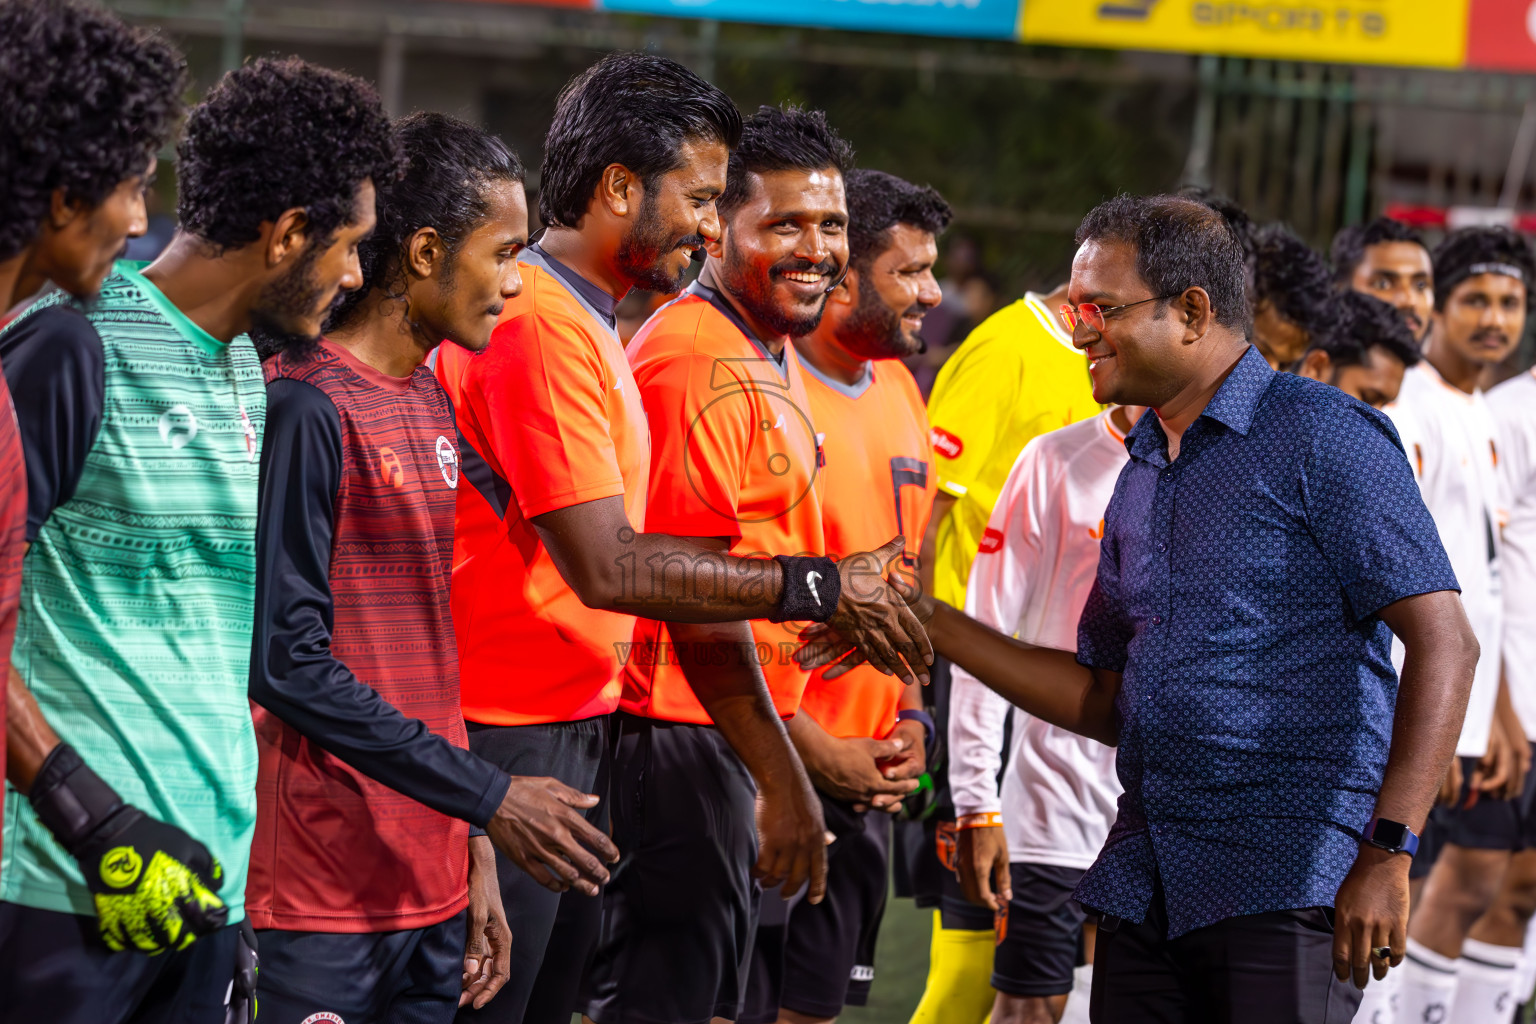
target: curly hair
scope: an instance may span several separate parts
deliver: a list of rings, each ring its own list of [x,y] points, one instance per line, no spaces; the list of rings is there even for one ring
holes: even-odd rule
[[[186,82],[186,61],[167,41],[150,31],[130,27],[100,8],[73,0],[0,0],[0,259],[9,259],[31,244],[50,209],[52,194],[62,187],[66,198],[97,206],[124,181],[143,173],[149,160],[166,140],[181,109],[181,94]]]
[[[849,233],[850,263],[856,268],[864,267],[885,251],[889,242],[888,230],[899,224],[907,224],[937,236],[948,226],[954,216],[951,207],[934,188],[916,185],[886,172],[869,169],[855,169],[847,173],[845,185],[850,216]]]
[[[179,216],[182,228],[221,251],[257,241],[262,223],[274,221],[287,209],[304,208],[315,239],[327,239],[352,216],[357,190],[369,178],[380,188],[395,179],[401,166],[398,144],[375,89],[361,79],[293,58],[257,59],[229,72],[190,113],[178,150]]]
[[[1397,242],[1408,242],[1427,249],[1421,235],[1408,225],[1383,215],[1363,224],[1346,226],[1337,232],[1332,241],[1329,255],[1335,284],[1340,287],[1348,285],[1358,267],[1364,259],[1365,250],[1373,245]]]
[[[1156,296],[1178,296],[1191,287],[1202,287],[1209,296],[1216,321],[1225,327],[1248,333],[1250,313],[1245,293],[1245,270],[1242,244],[1236,231],[1225,217],[1206,203],[1180,195],[1135,196],[1124,194],[1106,201],[1088,213],[1075,234],[1078,247],[1094,239],[1128,243],[1136,249],[1136,270]]]
[[[1251,259],[1254,250],[1255,238],[1259,228],[1240,204],[1223,194],[1203,186],[1186,185],[1177,194],[1202,203],[1221,214],[1236,235],[1244,253],[1245,259]]]
[[[1363,364],[1371,348],[1382,348],[1402,362],[1405,367],[1415,366],[1421,357],[1420,350],[1411,330],[1394,307],[1376,297],[1351,290],[1335,294],[1333,305],[1336,322],[1330,329],[1312,335],[1313,342],[1309,349],[1317,349],[1327,353],[1333,366],[1338,368]]]
[[[655,178],[681,166],[680,147],[686,142],[702,140],[736,146],[743,126],[739,111],[722,91],[676,61],[646,53],[620,52],[605,57],[575,77],[562,89],[545,142],[539,193],[539,215],[544,224],[574,228],[587,211],[604,168],[621,163],[639,176],[649,193]]]
[[[344,295],[326,323],[329,330],[354,321],[367,295],[374,287],[395,288],[410,237],[423,227],[434,227],[447,249],[449,268],[466,239],[488,214],[487,185],[499,182],[523,182],[526,171],[517,156],[496,136],[462,120],[438,112],[417,112],[395,121],[395,130],[406,164],[400,179],[380,185],[376,201],[377,223],[371,235],[358,245],[363,282],[359,288]]]
[[[1441,310],[1454,289],[1470,277],[1487,272],[1488,265],[1501,265],[1517,272],[1525,287],[1527,304],[1529,309],[1536,271],[1530,247],[1520,235],[1506,226],[1467,228],[1454,232],[1441,241],[1431,253],[1434,270],[1434,305],[1436,310]]]
[[[1331,301],[1335,294],[1329,267],[1318,253],[1281,225],[1268,225],[1254,232],[1249,278],[1251,308],[1256,310],[1266,302],[1284,319],[1306,331],[1311,335],[1327,331],[1335,318]]]
[[[726,189],[716,205],[722,216],[728,217],[744,204],[749,194],[746,174],[793,169],[811,171],[832,168],[846,176],[854,167],[854,149],[831,128],[823,111],[809,111],[797,106],[777,107],[764,105],[744,123],[740,144],[731,152]]]

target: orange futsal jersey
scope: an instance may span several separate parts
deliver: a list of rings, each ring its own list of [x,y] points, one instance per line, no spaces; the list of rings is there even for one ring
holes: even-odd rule
[[[678,536],[730,538],[730,553],[743,556],[820,555],[824,552],[817,444],[800,365],[790,344],[777,360],[712,289],[695,282],[684,295],[657,312],[631,341],[628,352],[649,416],[653,446],[645,530]],[[624,671],[623,710],[668,722],[711,723],[669,651],[670,639],[662,622],[637,620],[634,636],[637,646]],[[752,621],[758,658],[779,715],[789,718],[797,711],[807,677],[790,656],[798,644],[790,625]]]
[[[822,437],[825,553],[836,558],[877,548],[898,534],[906,536],[905,574],[912,578],[938,483],[931,462],[929,425],[923,398],[909,370],[895,359],[869,363],[866,380],[852,387],[824,376],[802,360],[812,419]],[[864,665],[828,682],[821,671],[811,674],[800,706],[833,736],[883,738],[893,729],[904,682]]]
[[[508,302],[487,350],[471,355],[453,344],[440,347],[437,374],[453,403],[462,443],[463,477],[471,486],[458,489],[451,604],[461,664],[461,691],[465,719],[483,724],[512,725],[574,721],[612,712],[618,705],[620,657],[630,644],[634,617],[586,607],[562,577],[529,520],[541,514],[601,498],[623,496],[628,520],[639,530],[645,519],[649,446],[644,407],[620,341],[606,317],[568,281],[573,273],[531,250],[521,256],[524,291]]]

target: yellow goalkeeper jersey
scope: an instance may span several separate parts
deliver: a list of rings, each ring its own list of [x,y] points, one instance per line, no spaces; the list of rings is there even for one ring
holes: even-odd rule
[[[995,313],[976,328],[942,367],[931,393],[928,407],[939,489],[958,500],[938,527],[934,572],[935,596],[957,607],[963,607],[968,573],[1000,491],[1023,446],[1036,436],[1097,414],[1101,407],[1093,400],[1085,355],[1075,349],[1057,317],[1038,294],[1026,293],[1025,297]]]

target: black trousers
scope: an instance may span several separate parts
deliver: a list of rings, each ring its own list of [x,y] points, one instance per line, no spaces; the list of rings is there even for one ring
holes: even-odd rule
[[[1096,1024],[1349,1024],[1362,998],[1351,982],[1339,982],[1332,972],[1332,909],[1317,907],[1234,917],[1168,940],[1167,917],[1160,885],[1142,924],[1108,916],[1099,924],[1089,1018]]]
[[[458,1013],[459,1024],[568,1024],[577,1005],[582,979],[598,933],[602,897],[591,897],[573,889],[562,894],[551,892],[534,881],[498,850],[495,857],[504,907],[513,936],[510,980],[483,1009],[463,1008]],[[553,777],[582,792],[598,794],[603,800],[584,814],[599,830],[608,831],[609,745],[609,717],[601,716],[576,722],[504,727],[467,723],[470,750],[513,775]]]

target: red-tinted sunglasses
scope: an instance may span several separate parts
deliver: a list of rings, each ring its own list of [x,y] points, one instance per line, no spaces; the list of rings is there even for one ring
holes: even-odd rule
[[[1074,332],[1078,322],[1082,322],[1092,329],[1101,332],[1105,329],[1105,314],[1112,313],[1145,303],[1176,297],[1173,295],[1159,296],[1111,307],[1102,307],[1095,303],[1063,304],[1059,309],[1059,317],[1069,333]]]

